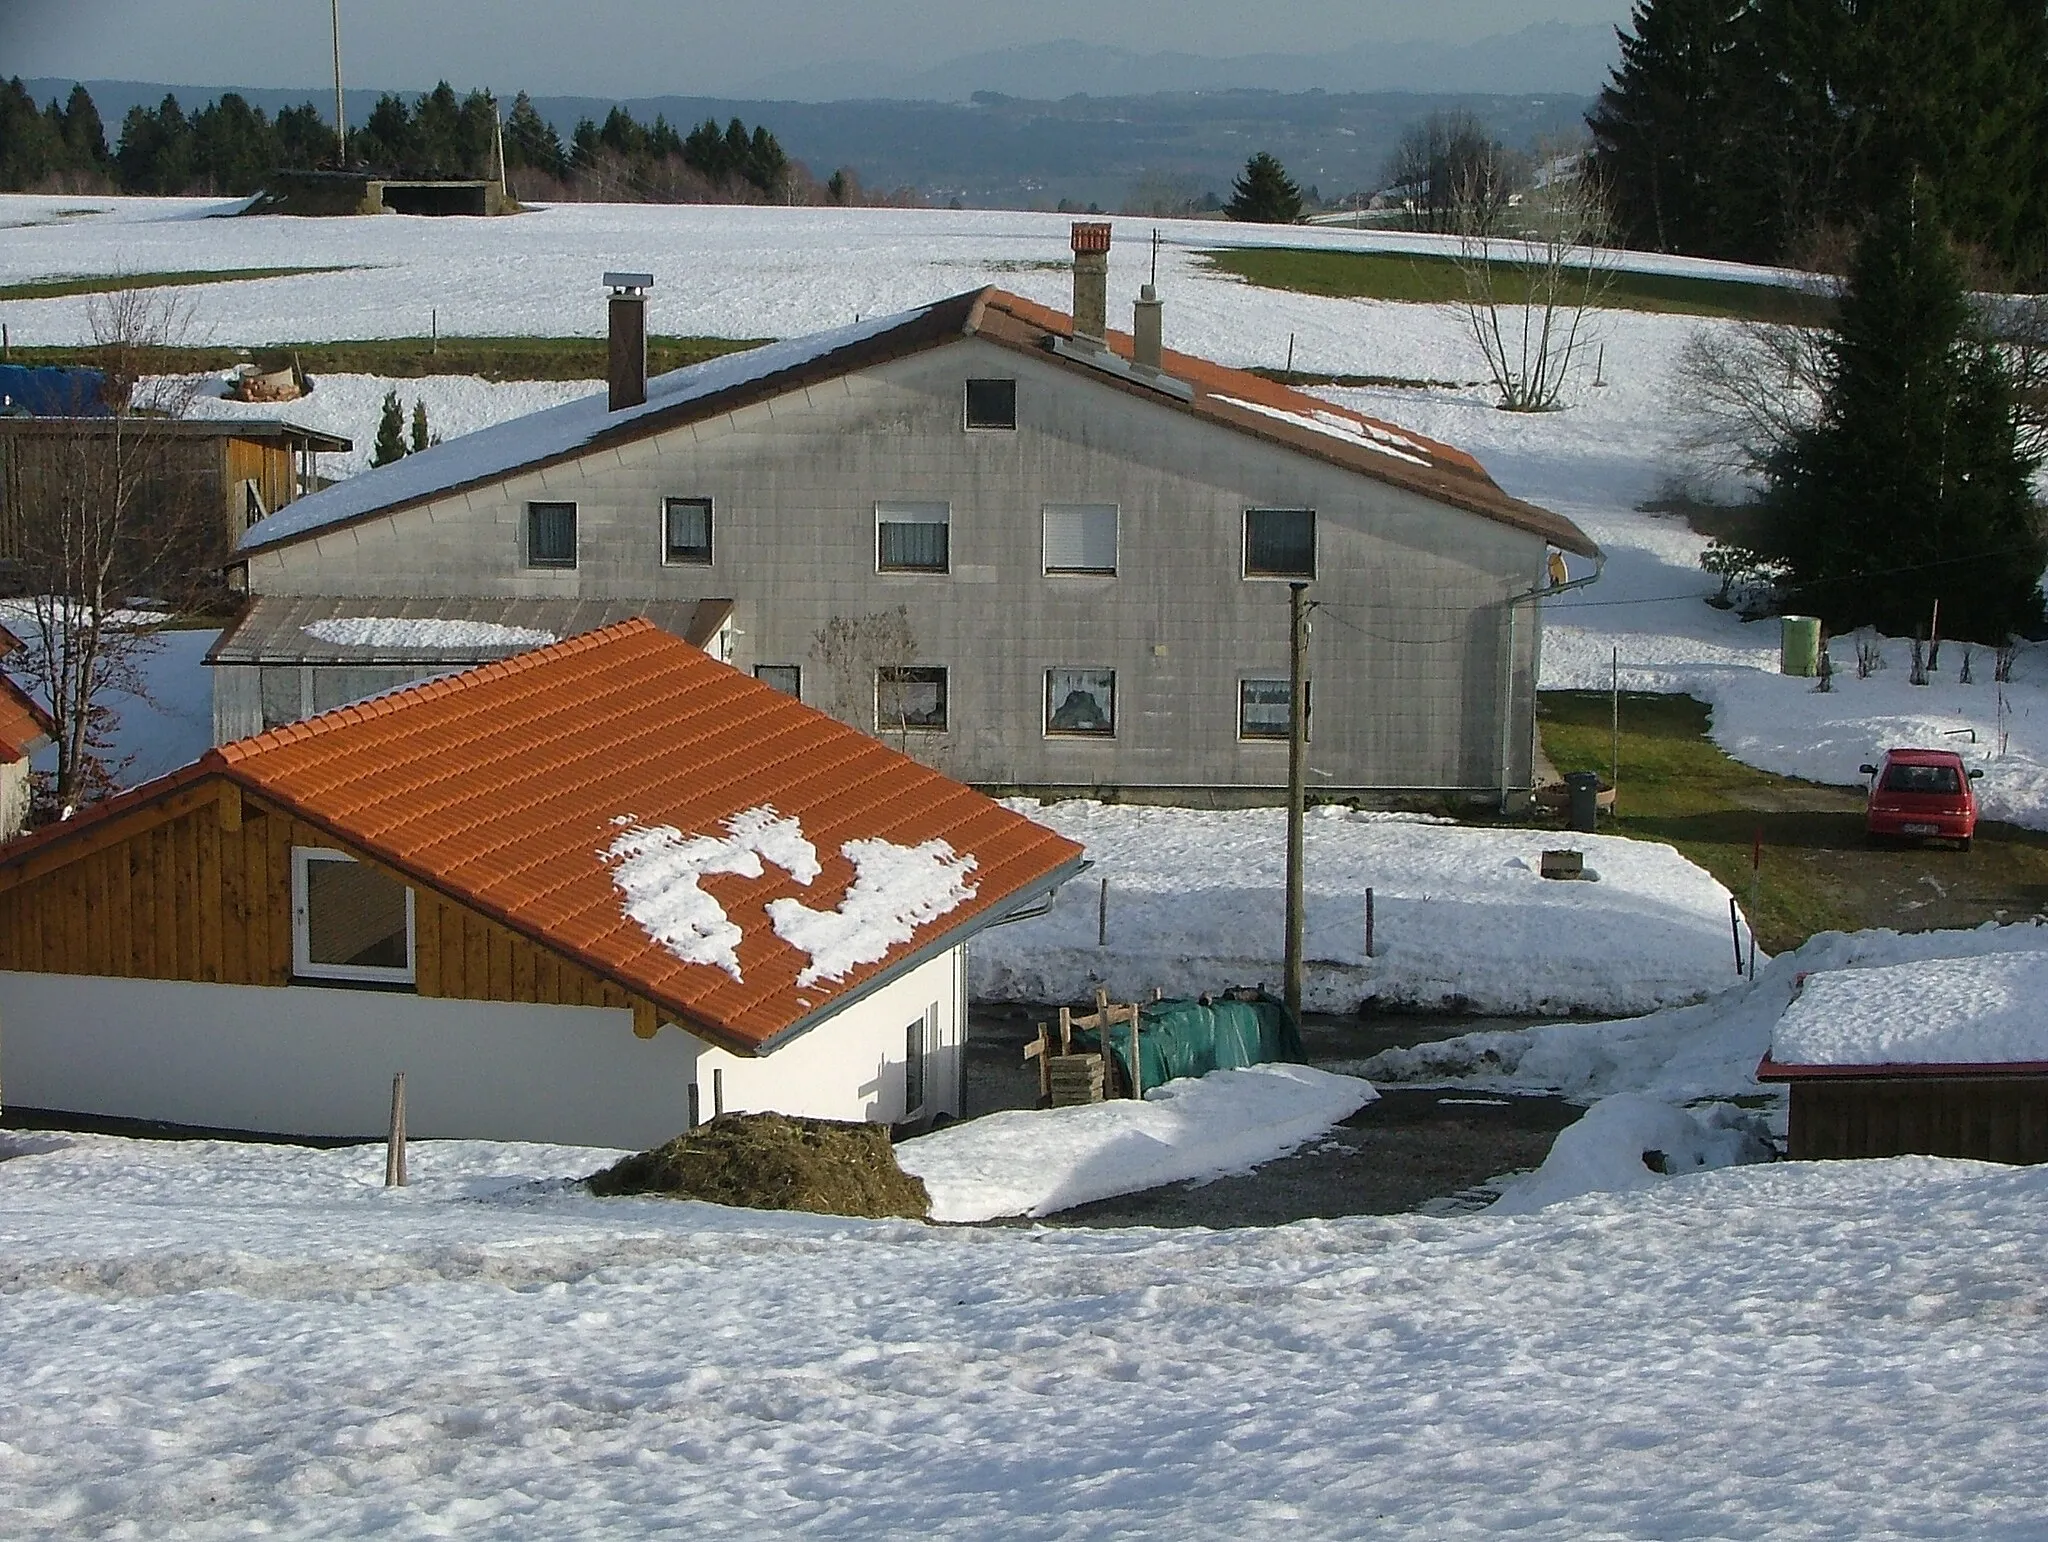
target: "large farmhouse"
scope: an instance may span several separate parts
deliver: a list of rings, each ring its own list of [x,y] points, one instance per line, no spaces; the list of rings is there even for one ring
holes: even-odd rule
[[[729,606],[731,661],[963,781],[985,787],[1223,802],[1272,799],[1287,779],[1289,585],[1304,582],[1317,605],[1308,656],[1311,788],[1325,796],[1427,792],[1507,798],[1531,787],[1541,602],[1575,560],[1588,577],[1599,549],[1567,519],[1509,497],[1463,453],[1283,387],[1162,347],[1160,304],[1146,292],[1129,336],[1106,327],[1107,225],[1076,225],[1074,318],[992,288],[645,380],[644,275],[613,275],[611,391],[455,440],[310,496],[250,529],[237,553],[249,608],[216,654],[216,737],[225,741],[290,719],[309,707],[565,635],[620,608]]]
[[[1078,846],[643,621],[631,621],[215,749],[190,766],[0,848],[0,1073],[10,1105],[228,1129],[356,1137],[380,1130],[392,1074],[407,1073],[412,1133],[625,1146],[654,1144],[725,1108],[897,1123],[959,1113],[968,938],[1042,902],[1082,864]]]

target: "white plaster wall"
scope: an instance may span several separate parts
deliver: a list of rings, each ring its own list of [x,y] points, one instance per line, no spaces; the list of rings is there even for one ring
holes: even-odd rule
[[[713,1113],[714,1071],[721,1073],[727,1111],[775,1111],[841,1120],[901,1123],[911,1111],[904,1109],[906,1025],[936,1005],[936,1029],[927,1047],[925,1118],[938,1113],[959,1116],[965,1025],[965,948],[953,948],[841,1011],[833,1019],[762,1058],[748,1059],[702,1043],[674,1028],[663,1027],[656,1043],[674,1037],[695,1047],[702,1113],[708,1119]]]
[[[669,1139],[685,1126],[691,1058],[679,1040],[639,1041],[626,1010],[438,1000],[393,993],[299,987],[279,988],[0,972],[0,1093],[12,1105],[285,1134],[374,1137],[386,1130],[392,1074],[407,1073],[408,1131],[413,1137],[519,1139],[640,1148]]]
[[[0,840],[11,839],[22,832],[26,825],[31,798],[31,765],[27,757],[13,762],[0,762]]]

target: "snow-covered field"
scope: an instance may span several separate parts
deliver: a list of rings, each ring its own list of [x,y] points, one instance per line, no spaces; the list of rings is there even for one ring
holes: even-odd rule
[[[1318,1010],[1353,1012],[1364,1002],[1504,1014],[1640,1012],[1718,992],[1735,978],[1728,891],[1668,846],[1609,837],[1488,829],[1328,807],[1314,810],[1306,823],[1304,1004]],[[1095,868],[1084,881],[1069,884],[1048,916],[989,931],[971,949],[973,993],[985,1000],[1084,1000],[1099,983],[1119,999],[1195,994],[1233,984],[1278,986],[1283,947],[1285,811],[1270,809],[1217,812],[1107,805],[1081,800],[1042,805],[1023,800],[1011,805],[1084,845]],[[1597,882],[1541,879],[1540,852],[1559,844],[1580,849]],[[1106,946],[1097,946],[1101,879],[1109,884]],[[1365,958],[1366,889],[1373,890],[1374,953]]]
[[[1730,1168],[1519,1216],[1361,1219],[1242,1231],[959,1230],[748,1213],[523,1185],[591,1171],[608,1153],[528,1147],[415,1145],[413,1189],[379,1189],[380,1153],[0,1135],[0,1252],[0,1534],[18,1538],[807,1536],[1092,1537],[2038,1537],[2048,1498],[2040,1399],[2048,1368],[2040,1253],[2048,1234],[2048,1171],[1926,1160]]]

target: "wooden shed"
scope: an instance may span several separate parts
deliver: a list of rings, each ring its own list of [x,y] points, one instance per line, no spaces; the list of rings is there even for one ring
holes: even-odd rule
[[[1788,1156],[1795,1161],[1919,1154],[2021,1164],[2048,1162],[2048,1062],[1969,1064],[1836,1066],[1784,1065],[1766,1056],[1757,1069],[1758,1081],[1789,1084]]]

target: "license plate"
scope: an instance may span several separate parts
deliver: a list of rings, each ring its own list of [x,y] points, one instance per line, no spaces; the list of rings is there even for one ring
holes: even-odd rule
[[[1930,823],[1905,823],[1901,825],[1902,833],[1909,835],[1924,836],[1934,836],[1939,834],[1940,826]]]

